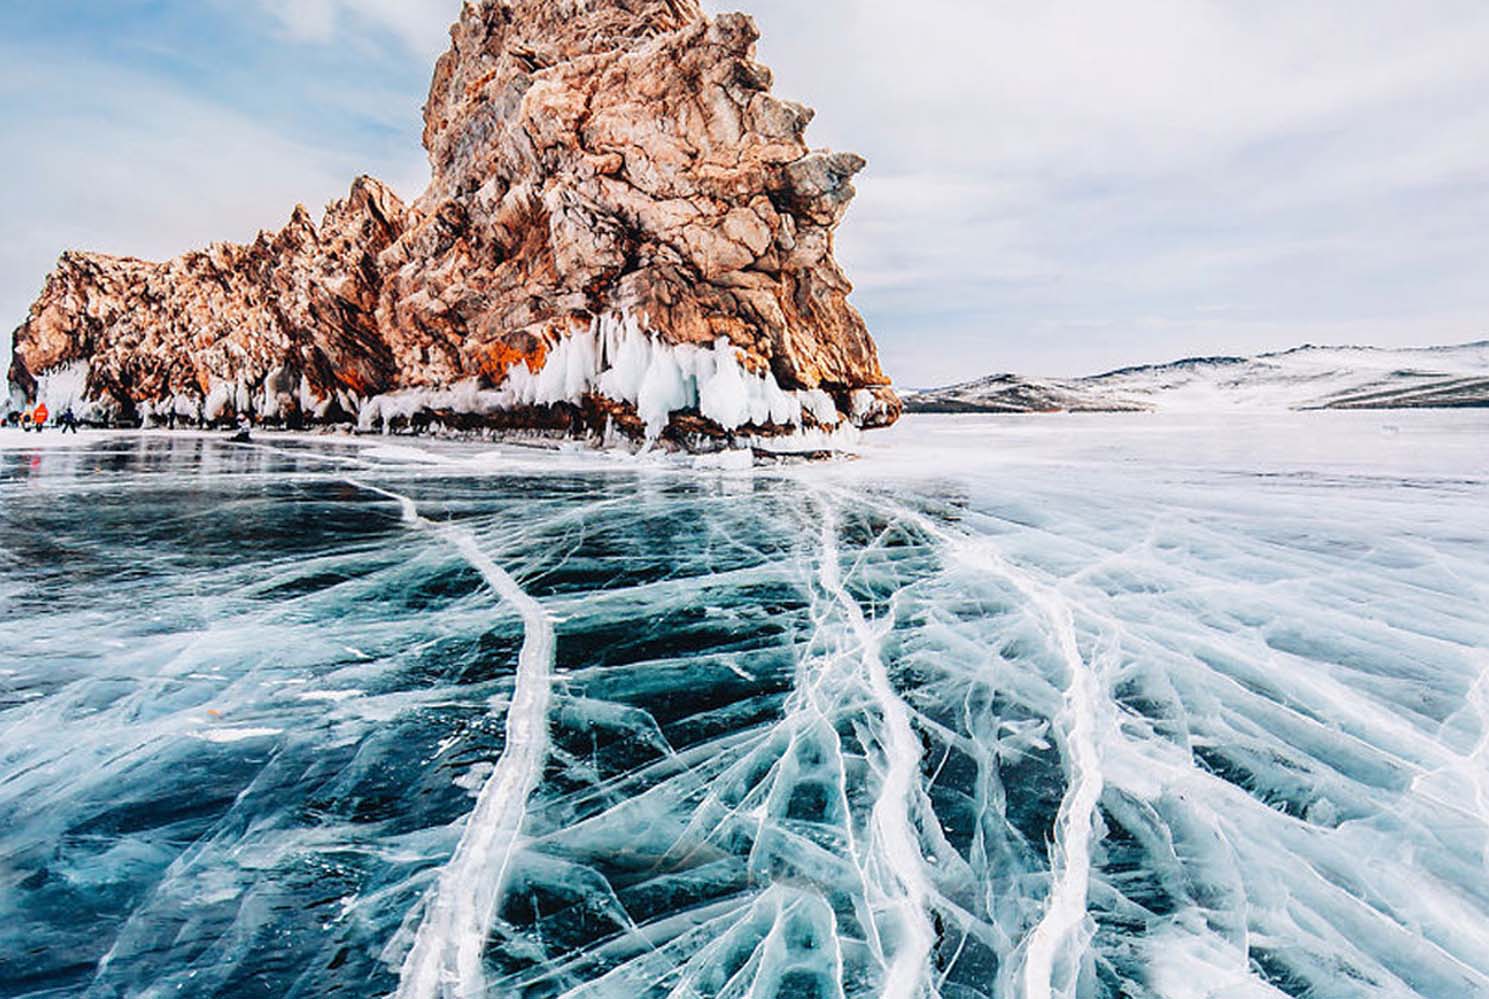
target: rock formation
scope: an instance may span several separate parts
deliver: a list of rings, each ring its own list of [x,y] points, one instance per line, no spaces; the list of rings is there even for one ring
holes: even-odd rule
[[[378,181],[364,177],[316,223],[300,206],[285,229],[244,246],[222,244],[163,263],[79,253],[64,254],[16,337],[10,379],[18,392],[84,408],[95,418],[148,422],[166,415],[224,423],[244,413],[265,422],[520,428],[622,433],[682,442],[737,434],[757,438],[889,424],[900,411],[863,320],[846,298],[852,287],[833,257],[833,234],[849,204],[861,157],[810,150],[802,137],[813,112],[770,95],[771,71],[753,60],[757,29],[744,14],[707,18],[695,0],[486,0],[466,3],[435,73],[425,113],[424,142],[433,168],[430,188],[411,206]]]

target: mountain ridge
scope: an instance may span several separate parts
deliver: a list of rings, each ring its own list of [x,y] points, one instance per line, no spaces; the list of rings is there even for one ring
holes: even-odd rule
[[[1188,357],[1165,363],[1129,366],[1079,378],[1041,378],[1003,372],[940,388],[904,393],[907,412],[934,413],[1130,412],[1232,408],[1260,411],[1339,409],[1451,408],[1489,406],[1489,338],[1458,344],[1398,348],[1357,345],[1334,346],[1309,344],[1252,356],[1224,355]]]

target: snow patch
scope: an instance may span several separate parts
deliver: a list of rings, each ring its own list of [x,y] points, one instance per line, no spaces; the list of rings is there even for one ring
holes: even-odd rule
[[[819,427],[801,429],[791,434],[775,437],[753,436],[747,438],[746,443],[754,449],[772,454],[799,454],[813,452],[855,452],[863,443],[863,430],[849,423],[843,423],[834,429],[826,430]]]
[[[363,696],[363,690],[315,690],[302,692],[299,696],[302,701],[332,703],[337,703]]]
[[[192,737],[215,744],[231,744],[258,739],[273,737],[282,734],[283,730],[275,728],[219,728],[203,730],[192,733]]]
[[[695,456],[693,460],[693,468],[735,472],[753,470],[755,461],[753,451],[747,450],[729,450]]]

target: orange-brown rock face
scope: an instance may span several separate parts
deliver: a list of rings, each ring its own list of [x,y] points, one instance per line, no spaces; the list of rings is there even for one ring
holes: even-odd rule
[[[770,95],[771,73],[753,60],[756,26],[743,14],[707,18],[694,0],[490,0],[466,3],[431,85],[424,136],[432,167],[432,185],[412,207],[366,177],[317,224],[300,208],[284,231],[246,246],[221,245],[162,264],[84,254],[65,254],[16,337],[11,381],[24,393],[121,419],[158,418],[166,411],[215,422],[246,413],[270,422],[454,423],[596,431],[604,424],[650,436],[757,434],[889,424],[900,412],[863,320],[847,300],[851,285],[832,257],[833,233],[854,194],[850,179],[865,165],[859,156],[811,151],[802,138],[812,112]]]

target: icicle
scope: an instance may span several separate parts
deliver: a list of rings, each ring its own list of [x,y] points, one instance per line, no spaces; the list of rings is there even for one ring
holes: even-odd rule
[[[675,413],[695,410],[727,432],[751,426],[802,427],[805,411],[824,429],[838,428],[845,420],[831,396],[821,389],[793,392],[784,391],[772,373],[754,374],[744,369],[734,344],[722,336],[711,346],[666,343],[657,334],[645,332],[635,316],[625,312],[595,318],[589,328],[567,333],[551,346],[543,366],[536,373],[523,364],[513,365],[497,390],[481,390],[471,381],[446,389],[405,390],[377,397],[364,404],[358,422],[365,429],[426,410],[441,409],[482,415],[521,407],[580,403],[587,394],[634,406],[650,441],[659,438]]]

